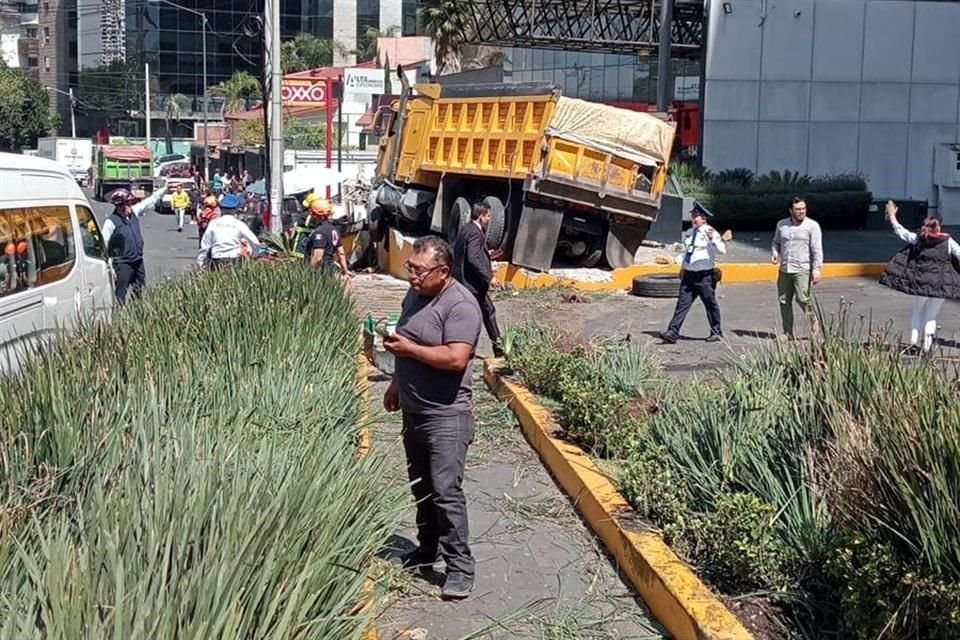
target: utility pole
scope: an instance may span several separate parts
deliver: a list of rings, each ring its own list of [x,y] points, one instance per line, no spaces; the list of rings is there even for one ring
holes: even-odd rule
[[[71,128],[71,137],[75,139],[76,137],[76,131],[75,108],[75,103],[72,86],[68,91],[70,106]]]
[[[667,113],[671,102],[671,76],[670,72],[672,31],[672,18],[673,0],[661,0],[660,28],[659,35],[658,58],[657,103],[657,112]]]
[[[146,148],[152,152],[151,139],[151,121],[150,98],[150,82],[149,63],[145,63],[145,106],[146,128]]]
[[[282,180],[283,172],[282,103],[281,89],[282,81],[280,27],[280,0],[265,0],[265,63],[269,80],[269,96],[267,104],[269,111],[268,125],[269,125],[270,194],[271,232],[282,233],[282,211],[283,189]]]
[[[206,14],[200,13],[202,28],[203,86],[203,118],[204,132],[203,136],[204,148],[204,182],[209,182],[210,178],[209,173],[209,149],[208,130],[209,126],[208,91],[209,87],[207,73],[207,26],[208,26]]]

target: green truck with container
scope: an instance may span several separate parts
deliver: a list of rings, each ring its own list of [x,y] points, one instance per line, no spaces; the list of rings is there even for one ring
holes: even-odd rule
[[[142,198],[152,192],[154,188],[153,168],[151,151],[145,147],[123,146],[102,146],[97,151],[93,182],[96,198],[104,201],[111,191],[121,188],[129,189]]]

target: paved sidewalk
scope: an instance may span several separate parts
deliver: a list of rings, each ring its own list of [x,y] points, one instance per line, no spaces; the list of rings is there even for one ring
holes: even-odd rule
[[[400,638],[435,640],[514,638],[587,638],[597,640],[660,638],[664,637],[630,587],[624,583],[564,494],[559,490],[521,434],[511,413],[486,390],[478,369],[475,384],[477,399],[477,437],[469,452],[465,483],[470,519],[472,549],[477,561],[477,586],[471,598],[457,603],[440,601],[438,584],[443,580],[440,573],[425,581],[380,561],[379,592],[388,596],[389,604],[379,617],[378,632],[381,640]],[[374,428],[374,447],[396,459],[399,482],[405,472],[397,417],[380,414]],[[392,545],[399,549],[413,548],[415,537],[412,498],[407,520]],[[371,403],[376,411],[386,383],[380,380],[371,387]]]

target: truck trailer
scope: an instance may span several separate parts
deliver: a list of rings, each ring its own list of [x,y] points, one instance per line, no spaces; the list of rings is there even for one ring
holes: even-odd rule
[[[80,186],[85,186],[93,160],[92,152],[93,144],[91,139],[54,137],[39,138],[37,142],[37,156],[55,161],[70,173]]]
[[[554,85],[538,83],[445,86],[418,83],[414,93],[401,73],[402,94],[390,109],[379,113],[374,127],[382,133],[375,182],[368,205],[368,219],[374,240],[382,237],[387,226],[409,233],[438,233],[454,240],[460,227],[469,222],[472,204],[483,201],[493,212],[487,236],[489,248],[499,250],[514,264],[545,272],[556,262],[573,266],[595,266],[604,259],[611,268],[628,266],[658,213],[675,133],[675,126],[652,115],[564,97]]]
[[[125,146],[105,146],[98,149],[94,180],[95,197],[100,200],[104,200],[112,190],[123,188],[138,192],[141,197],[153,192],[154,182],[152,167],[152,155],[149,149],[143,147]]]

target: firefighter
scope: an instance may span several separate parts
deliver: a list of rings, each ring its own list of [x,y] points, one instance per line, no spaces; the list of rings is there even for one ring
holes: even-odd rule
[[[197,216],[197,223],[199,235],[199,247],[202,243],[202,239],[206,230],[210,223],[220,215],[219,203],[217,197],[209,194],[204,200],[203,204],[203,208]]]
[[[309,261],[311,267],[321,269],[324,273],[331,274],[335,273],[338,265],[342,276],[348,276],[348,267],[340,235],[338,231],[330,221],[332,210],[330,202],[324,199],[314,199],[310,205],[311,217],[317,221],[316,226],[309,235],[305,244],[304,259]]]

